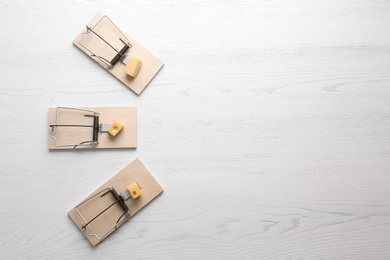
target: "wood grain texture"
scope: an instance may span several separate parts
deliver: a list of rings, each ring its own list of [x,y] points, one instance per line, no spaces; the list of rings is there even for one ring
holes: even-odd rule
[[[238,1],[93,1],[0,1],[1,40],[0,115],[2,123],[0,173],[0,259],[123,259],[135,254],[139,259],[388,259],[390,254],[390,26],[390,2],[385,0],[267,1],[250,0]],[[92,249],[67,215],[68,210],[136,157],[140,157],[164,189],[163,193],[97,247]],[[136,150],[110,150],[48,151],[47,146],[47,108],[59,105],[71,106],[137,106],[138,146]],[[165,62],[165,66],[139,97],[112,77],[70,43],[89,17],[93,17],[98,10],[114,18],[117,24]]]
[[[94,149],[121,148],[137,148],[137,111],[136,107],[82,107],[80,108],[98,112],[99,114],[99,124],[111,124],[115,121],[121,122],[124,126],[120,133],[114,137],[108,133],[98,133],[98,143]],[[57,108],[49,108],[48,131],[48,145],[49,149],[74,149],[74,146],[62,146],[60,145],[78,144],[87,141],[93,141],[93,130],[88,127],[57,127],[57,132],[50,127],[50,125],[56,125]],[[78,110],[60,109],[58,111],[58,125],[93,125],[93,118],[89,117],[84,117],[85,114],[94,114]],[[93,149],[93,146],[77,146],[77,149]],[[56,147],[53,133],[56,139],[57,145]]]
[[[118,228],[122,225],[156,197],[163,192],[163,189],[146,168],[141,161],[137,158],[93,192],[83,200],[91,199],[77,208],[87,222],[91,220],[115,201],[112,195],[101,197],[102,196],[91,197],[105,189],[112,187],[119,194],[125,190],[127,186],[135,182],[137,182],[142,188],[142,195],[136,199],[129,199],[123,203],[130,209],[130,216],[123,219],[117,227]],[[91,223],[88,226],[92,229],[86,228],[82,229],[81,227],[86,223],[81,219],[80,215],[76,212],[76,208],[72,208],[68,213],[79,229],[94,247],[99,243],[102,242],[105,235],[112,227],[116,225],[124,212],[122,208],[117,204],[106,211]],[[90,233],[98,236],[102,240],[98,240],[95,236],[91,236]],[[127,230],[130,235],[132,230]],[[114,230],[109,234],[111,235],[116,230]]]
[[[132,46],[126,53],[130,57],[134,57],[139,59],[142,61],[142,65],[141,69],[136,77],[130,77],[125,72],[126,65],[120,62],[116,64],[111,68],[107,70],[129,88],[139,95],[163,66],[163,62],[147,50],[140,44],[127,34],[124,30],[120,29],[130,42]],[[82,44],[97,55],[104,58],[109,61],[113,59],[117,53],[113,50],[93,33],[83,35],[86,31],[85,27],[75,39],[72,43],[106,69],[107,65],[102,62],[96,57],[91,57],[92,54],[82,46],[80,44],[80,40],[82,40]],[[121,50],[124,45],[120,40],[122,36],[115,26],[106,18],[103,18],[93,30],[101,37],[117,50]],[[88,24],[89,27],[94,27],[103,16],[104,15],[98,12]],[[110,19],[115,19],[111,17]]]

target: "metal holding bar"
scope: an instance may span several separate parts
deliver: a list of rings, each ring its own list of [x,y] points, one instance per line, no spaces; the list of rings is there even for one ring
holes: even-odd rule
[[[115,202],[110,205],[105,209],[89,221],[84,225],[81,227],[83,229],[88,225],[94,220],[104,213],[105,212],[119,201],[120,200],[116,200]]]
[[[53,128],[56,127],[94,127],[96,126],[86,125],[48,125]]]
[[[91,56],[95,57],[98,59],[107,66],[106,69],[110,69],[111,68],[120,60],[124,60],[125,56],[127,56],[125,53],[128,49],[132,47],[132,45],[129,40],[121,30],[105,15],[103,17],[99,19],[97,23],[93,26],[92,27],[86,26],[87,30],[86,32],[82,33],[82,37],[79,42],[80,46],[84,47],[85,49],[91,53]],[[120,40],[125,46],[119,51],[115,48],[107,41],[94,30],[96,27],[103,19],[108,19],[113,25],[120,33],[127,42],[126,42],[121,38],[119,38]],[[81,42],[84,40],[85,35],[87,35],[91,32],[101,39],[103,41],[117,53],[115,57],[109,62],[107,59],[100,56],[96,54]]]
[[[126,205],[123,198],[118,195],[118,194],[113,187],[108,187],[98,192],[85,200],[76,206],[75,209],[77,213],[81,218],[83,220],[84,224],[81,228],[83,229],[87,227],[88,227],[90,236],[93,236],[100,241],[104,239],[107,236],[115,229],[129,216],[130,216],[131,211]],[[92,229],[90,225],[91,222],[95,220],[109,209],[114,205],[116,204],[117,202],[121,206],[124,211],[124,212],[119,218],[117,222],[101,237],[100,237],[96,234],[92,233]],[[102,197],[109,193],[111,193],[115,199],[115,201],[102,211],[90,220],[86,221],[84,217],[80,212],[78,208],[92,199],[102,193],[104,194],[100,196]]]
[[[49,125],[49,127],[51,127],[54,132],[53,131],[52,137],[54,140],[54,145],[57,147],[67,147],[72,146],[75,148],[78,146],[88,146],[92,145],[95,148],[98,143],[98,139],[99,125],[99,113],[95,111],[86,109],[67,107],[57,107],[56,110],[56,121],[54,125]],[[92,141],[84,141],[79,143],[73,144],[65,144],[61,145],[57,144],[57,140],[55,136],[57,134],[58,128],[59,127],[92,127],[93,129]],[[58,124],[59,118],[59,110],[62,110],[60,109],[71,110],[81,111],[85,112],[92,113],[92,115],[85,115],[83,116],[90,117],[94,117],[94,121],[93,125],[78,125],[72,124],[68,125]]]
[[[87,30],[91,31],[92,32],[102,40],[108,45],[116,52],[119,53],[114,47],[103,38],[98,34],[94,31],[93,30],[91,27],[86,26]]]

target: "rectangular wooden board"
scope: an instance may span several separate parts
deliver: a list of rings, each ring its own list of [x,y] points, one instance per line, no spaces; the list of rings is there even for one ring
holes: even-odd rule
[[[141,161],[137,158],[118,173],[97,189],[82,201],[92,196],[105,188],[112,187],[116,190],[118,194],[125,190],[127,186],[137,181],[142,188],[143,195],[135,199],[131,198],[124,202],[131,211],[130,216],[125,219],[118,227],[130,218],[161,193],[163,192],[163,188],[160,185],[146,168]],[[124,212],[122,208],[117,203],[112,207],[97,218],[90,224],[93,233],[97,235],[101,238],[111,228],[115,225],[120,217]],[[108,194],[103,197],[97,196],[77,208],[87,222],[99,213],[115,201],[115,200],[111,194]],[[74,208],[67,213],[82,233],[83,233],[93,246],[97,245],[100,242],[96,237],[89,234],[89,228],[87,227],[83,229],[81,227],[85,224]]]
[[[124,72],[125,66],[122,62],[118,62],[111,68],[108,71],[137,94],[139,95],[162,67],[165,64],[147,50],[140,44],[122,30],[121,30],[128,39],[132,46],[126,53],[129,57],[139,58],[142,62],[142,66],[138,74],[135,78],[129,76]],[[115,57],[116,52],[94,34],[93,33],[85,34],[82,43],[97,55],[102,57],[109,61],[110,61]],[[101,36],[117,50],[121,50],[124,45],[118,38],[123,37],[117,29],[112,25],[108,19],[104,18],[95,28],[94,31]],[[80,39],[82,39],[82,33],[86,32],[86,26],[72,43],[106,69],[106,65],[96,58],[91,56],[91,53],[79,44]],[[97,13],[93,19],[87,24],[89,27],[93,27],[103,16],[101,13]]]
[[[108,133],[98,133],[98,144],[95,149],[104,148],[137,148],[137,126],[136,107],[84,107],[83,109],[93,110],[99,113],[99,123],[111,124],[115,121],[121,122],[124,126],[121,132],[114,137]],[[57,133],[54,135],[57,140],[57,145],[74,144],[86,141],[92,141],[92,136],[93,130],[89,127],[57,127]],[[77,110],[59,109],[58,124],[73,125],[93,125],[93,118],[83,116],[87,113]],[[55,146],[54,139],[52,138],[53,130],[49,125],[53,125],[56,124],[56,108],[49,108],[48,140],[48,145],[49,149],[73,149],[73,146],[61,147]],[[93,146],[77,146],[77,149],[87,149],[93,148]]]

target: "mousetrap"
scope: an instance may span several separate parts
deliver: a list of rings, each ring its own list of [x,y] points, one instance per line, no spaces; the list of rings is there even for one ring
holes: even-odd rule
[[[82,233],[83,233],[93,246],[98,244],[152,200],[161,193],[163,189],[138,158],[128,165],[68,212],[68,214]]]
[[[116,26],[111,19],[101,13],[97,13],[94,17],[74,40],[73,44],[79,48],[136,93],[139,95],[163,66],[163,62],[161,61],[127,34]]]
[[[136,107],[92,107],[84,108],[58,107],[56,108],[49,108],[48,143],[49,149],[58,149],[109,148],[135,148],[137,145],[137,130]]]

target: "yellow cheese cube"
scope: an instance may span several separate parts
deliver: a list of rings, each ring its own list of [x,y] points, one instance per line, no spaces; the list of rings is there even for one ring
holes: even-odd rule
[[[133,199],[135,199],[143,194],[142,193],[142,192],[138,184],[137,183],[133,183],[127,187],[127,190],[130,194]]]
[[[113,121],[115,122],[109,127],[107,131],[113,136],[115,136],[122,130],[123,126],[124,125],[117,121]]]
[[[130,57],[128,62],[125,68],[125,73],[132,77],[136,77],[141,67],[142,63],[143,62],[139,59],[132,57]]]

